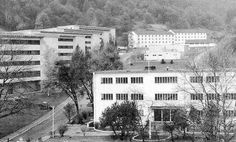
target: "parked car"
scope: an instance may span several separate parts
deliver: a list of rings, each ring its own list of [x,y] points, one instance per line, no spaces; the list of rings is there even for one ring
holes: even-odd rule
[[[52,110],[52,106],[51,106],[46,102],[42,102],[44,103],[38,104],[38,105],[41,111],[42,110]]]

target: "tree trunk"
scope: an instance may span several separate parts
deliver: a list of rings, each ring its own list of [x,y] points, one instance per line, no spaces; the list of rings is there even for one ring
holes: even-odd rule
[[[173,132],[171,132],[171,138],[172,142],[174,142]]]

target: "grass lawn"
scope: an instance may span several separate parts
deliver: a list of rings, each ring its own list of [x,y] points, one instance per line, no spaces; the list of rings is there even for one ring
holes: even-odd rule
[[[69,142],[129,142],[129,140],[124,140],[122,141],[118,139],[116,140],[112,139],[111,136],[79,136],[81,137],[77,136],[79,137],[66,137],[60,138],[60,137],[52,139],[47,140],[46,142],[65,142],[66,139]]]
[[[22,113],[14,115],[1,119],[0,120],[0,138],[5,136],[29,124],[35,120],[39,118],[51,110],[40,110],[38,106],[37,105],[33,105],[32,107],[27,109]],[[56,106],[57,105],[64,101],[67,97],[66,95],[58,94],[54,94],[50,96],[47,96],[47,94],[38,94],[34,93],[36,94],[31,94],[30,100],[35,104],[39,104],[45,101],[52,105]]]

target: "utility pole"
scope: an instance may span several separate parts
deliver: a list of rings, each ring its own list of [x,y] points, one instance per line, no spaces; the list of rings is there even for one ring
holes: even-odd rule
[[[52,106],[52,136],[54,139],[55,136],[55,132],[54,134],[55,129],[54,126],[55,128],[54,124],[54,120],[55,122],[54,117],[55,113],[54,115],[55,108],[56,107]]]

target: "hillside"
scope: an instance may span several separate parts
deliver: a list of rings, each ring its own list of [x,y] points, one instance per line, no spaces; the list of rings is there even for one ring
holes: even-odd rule
[[[229,32],[235,32],[236,26],[236,0],[144,0],[146,1],[140,0],[1,0],[0,11],[0,25],[10,30],[16,30],[53,27],[61,25],[77,24],[84,25],[93,25],[98,26],[113,27],[117,29],[118,42],[121,46],[128,43],[124,40],[127,34],[123,34],[131,30],[142,28],[142,29],[149,28],[148,23],[153,25],[157,24],[165,25],[169,28],[175,29],[186,28],[203,28],[216,31],[226,30]]]

